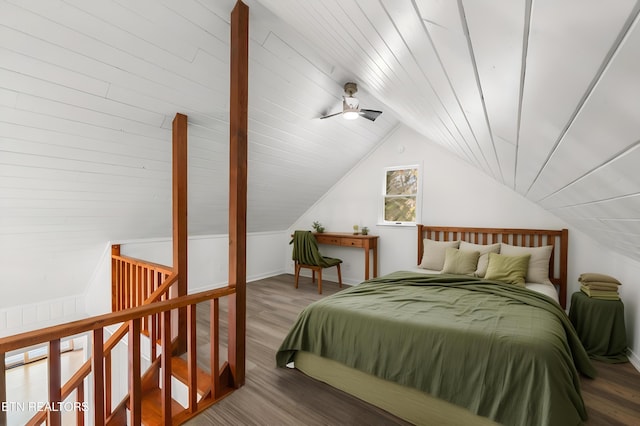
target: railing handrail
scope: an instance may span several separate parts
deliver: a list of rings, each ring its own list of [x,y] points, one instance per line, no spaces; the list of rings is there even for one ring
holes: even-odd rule
[[[163,273],[169,274],[173,273],[173,268],[169,266],[140,259],[131,257],[124,255],[118,255],[112,254],[112,260],[121,260],[136,266],[149,267]]]
[[[176,309],[199,303],[210,299],[224,297],[235,293],[235,287],[225,287],[156,302],[116,312],[91,317],[41,329],[25,332],[0,339],[0,353],[5,353],[17,349],[91,331],[111,325],[159,313],[168,310]]]

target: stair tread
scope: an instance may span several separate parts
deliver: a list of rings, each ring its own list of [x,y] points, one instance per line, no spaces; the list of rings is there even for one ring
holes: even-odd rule
[[[156,425],[163,424],[162,419],[163,419],[162,406],[161,400],[162,396],[161,389],[157,388],[145,392],[142,399],[142,425]],[[171,410],[172,418],[178,414],[185,410],[185,408],[175,400],[171,399]]]
[[[171,362],[171,371],[173,376],[185,385],[188,385],[188,365],[187,361],[179,357],[172,357]],[[209,393],[211,386],[211,378],[210,374],[197,367],[196,366],[197,382],[197,389],[199,394],[202,395]]]

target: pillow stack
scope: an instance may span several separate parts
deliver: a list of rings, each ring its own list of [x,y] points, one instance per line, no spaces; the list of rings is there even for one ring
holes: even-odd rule
[[[471,243],[464,241],[442,241],[423,239],[423,256],[419,267],[431,271],[451,274],[468,275],[491,280],[499,281],[524,287],[526,283],[538,283],[551,285],[549,278],[549,264],[554,246],[524,247],[511,245],[504,243],[496,243],[487,245]]]
[[[579,276],[579,281],[581,284],[581,291],[588,295],[591,298],[607,300],[620,300],[618,288],[621,284],[617,279],[608,275],[596,273],[584,273]]]

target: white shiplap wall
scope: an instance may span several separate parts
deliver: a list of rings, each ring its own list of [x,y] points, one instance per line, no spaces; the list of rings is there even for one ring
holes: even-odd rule
[[[171,122],[177,111],[189,115],[189,230],[192,235],[223,234],[227,232],[229,15],[235,1],[85,1],[0,1],[0,257],[7,284],[0,307],[36,303],[65,296],[78,297],[84,293],[107,242],[171,236]],[[390,111],[374,122],[317,119],[328,110],[338,108],[344,82],[335,65],[323,62],[291,28],[259,5],[252,5],[250,26],[249,179],[249,231],[283,230],[371,148],[397,123]],[[360,98],[374,109],[384,107],[361,89]]]

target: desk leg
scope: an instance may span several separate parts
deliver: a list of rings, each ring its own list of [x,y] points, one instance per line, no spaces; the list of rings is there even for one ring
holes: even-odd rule
[[[373,278],[376,278],[378,275],[378,259],[377,246],[374,246],[373,251]]]
[[[367,280],[369,279],[369,261],[370,251],[369,247],[365,247],[365,274],[364,279]]]

